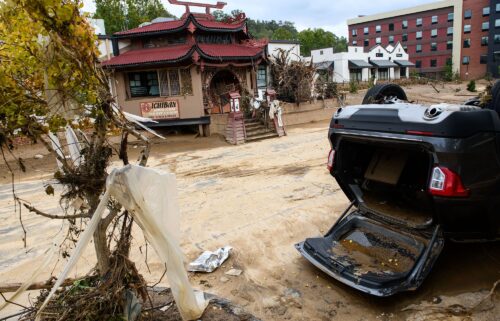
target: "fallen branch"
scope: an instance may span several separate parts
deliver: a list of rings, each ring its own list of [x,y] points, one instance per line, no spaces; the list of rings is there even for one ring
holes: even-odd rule
[[[37,209],[36,208],[25,203],[23,203],[24,207],[28,209],[31,212],[44,217],[52,219],[72,219],[85,218],[89,218],[92,216],[89,214],[83,214],[67,215],[61,216],[57,215],[53,215],[45,213]]]
[[[15,292],[24,284],[20,283],[8,283],[6,284],[0,284],[0,292],[4,293]],[[53,284],[52,280],[51,280],[44,282],[34,283],[27,288],[27,290],[40,290],[44,289],[48,290],[52,288],[54,284]],[[72,285],[76,280],[74,279],[66,279],[61,286],[64,287]]]

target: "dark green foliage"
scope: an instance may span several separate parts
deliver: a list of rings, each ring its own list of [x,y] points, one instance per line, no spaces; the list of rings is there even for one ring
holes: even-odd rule
[[[470,92],[476,92],[476,82],[473,80],[472,80],[468,83],[467,88],[467,90]]]
[[[96,11],[92,18],[97,18],[104,19],[105,23],[106,33],[109,35],[124,30],[131,29],[137,27],[142,23],[150,21],[158,17],[175,17],[167,11],[160,0],[94,0],[96,7]]]

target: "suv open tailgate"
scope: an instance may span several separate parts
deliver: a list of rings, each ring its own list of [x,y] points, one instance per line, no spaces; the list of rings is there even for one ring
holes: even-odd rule
[[[439,226],[434,226],[426,231],[421,231],[397,228],[382,222],[375,216],[356,210],[339,220],[324,237],[310,238],[296,245],[299,252],[309,261],[324,272],[337,280],[361,291],[377,296],[389,296],[402,291],[415,290],[420,286],[434,264],[442,250],[444,243],[443,235]]]

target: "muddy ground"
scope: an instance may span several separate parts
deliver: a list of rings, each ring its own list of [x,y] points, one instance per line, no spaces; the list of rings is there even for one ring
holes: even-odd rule
[[[494,320],[499,313],[498,308],[476,309],[473,315],[447,308],[450,304],[473,305],[480,300],[500,277],[500,244],[456,244],[448,243],[431,274],[419,290],[384,299],[376,298],[358,292],[331,279],[302,258],[294,248],[294,244],[308,237],[321,235],[326,232],[346,207],[347,200],[325,167],[329,145],[326,136],[328,121],[288,128],[288,136],[239,146],[228,146],[221,137],[195,138],[194,134],[168,135],[166,141],[154,140],[149,166],[177,173],[181,212],[182,246],[189,262],[205,250],[214,250],[227,244],[234,248],[229,260],[216,272],[209,274],[190,274],[194,286],[204,291],[229,299],[263,320],[464,320]],[[52,240],[62,233],[62,224],[22,212],[22,217],[27,233],[27,248],[23,249],[22,230],[10,194],[10,177],[4,162],[0,161],[0,278],[0,282],[22,282],[41,262],[41,256]],[[16,175],[16,187],[18,194],[43,210],[56,214],[61,213],[56,198],[44,196],[43,187],[48,184],[56,163],[40,146],[22,146],[14,152],[24,158],[30,175]],[[162,266],[151,247],[147,248],[142,234],[136,229],[132,257],[149,283],[156,283],[164,271]],[[470,95],[462,85],[439,87],[440,95],[428,86],[414,86],[407,89],[410,99],[431,103],[463,101]],[[83,276],[95,263],[90,247],[71,276]],[[44,272],[39,281],[60,270],[65,261],[61,259]],[[224,275],[231,268],[241,269],[243,273],[237,277]],[[360,102],[364,92],[350,97],[350,103]],[[17,309],[11,308],[0,313],[0,317]],[[168,286],[168,280],[162,280],[159,286]],[[140,149],[131,148],[134,158]],[[34,159],[37,154],[45,155],[43,159]],[[417,305],[407,311],[401,311],[410,305]],[[23,303],[28,304],[29,298],[25,296]]]

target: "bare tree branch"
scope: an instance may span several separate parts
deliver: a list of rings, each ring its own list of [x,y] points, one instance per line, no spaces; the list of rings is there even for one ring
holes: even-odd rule
[[[45,213],[37,209],[36,208],[25,203],[23,203],[23,206],[26,207],[29,211],[41,216],[52,219],[72,219],[85,218],[89,218],[92,216],[89,214],[84,214],[66,215],[62,216],[58,215],[53,215]]]

